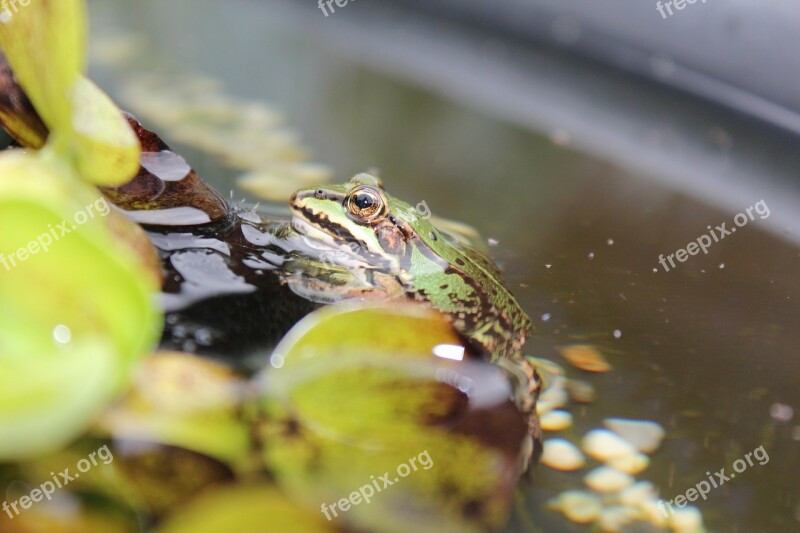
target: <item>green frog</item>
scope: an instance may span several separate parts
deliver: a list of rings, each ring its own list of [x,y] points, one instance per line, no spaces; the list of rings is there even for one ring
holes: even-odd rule
[[[297,191],[290,200],[292,231],[303,244],[305,257],[309,248],[316,249],[316,270],[309,275],[311,264],[307,261],[297,269],[304,275],[296,275],[288,268],[288,284],[304,297],[325,302],[351,297],[404,297],[426,303],[445,315],[465,337],[491,355],[492,359],[518,377],[524,386],[518,404],[532,418],[540,383],[537,373],[520,351],[531,328],[531,320],[501,279],[499,270],[487,256],[453,235],[439,229],[430,222],[430,214],[387,194],[380,179],[372,174],[358,174],[345,184],[320,186]]]

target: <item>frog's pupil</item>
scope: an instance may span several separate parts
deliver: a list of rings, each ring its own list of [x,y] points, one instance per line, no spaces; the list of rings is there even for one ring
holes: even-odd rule
[[[356,195],[355,199],[355,203],[359,209],[367,209],[373,206],[374,202],[372,197],[367,194],[361,193]]]

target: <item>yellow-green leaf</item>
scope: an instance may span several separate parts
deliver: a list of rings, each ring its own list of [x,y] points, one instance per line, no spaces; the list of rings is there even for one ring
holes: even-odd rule
[[[329,307],[311,314],[294,327],[277,348],[262,383],[268,422],[261,425],[264,454],[269,470],[291,497],[313,509],[326,504],[330,521],[359,530],[405,531],[480,530],[499,527],[507,516],[514,487],[520,473],[527,424],[509,399],[511,388],[505,375],[489,363],[470,361],[449,323],[435,312],[414,305],[385,307],[358,304]],[[388,473],[388,486],[378,479]],[[362,488],[371,499],[365,502]]]
[[[74,83],[85,70],[86,54],[86,9],[83,0],[31,0],[25,4],[19,1],[3,3],[4,10],[0,10],[0,44],[20,84],[51,131],[64,133],[69,132],[72,112],[70,102]]]
[[[217,533],[221,531],[254,532],[289,531],[313,533],[321,533],[339,531],[322,517],[294,503],[274,487],[261,485],[246,485],[234,487],[226,487],[211,491],[192,501],[157,529],[158,533]]]
[[[69,166],[61,167],[54,162],[15,151],[0,156],[0,262],[0,369],[20,385],[12,390],[0,386],[0,405],[24,407],[15,399],[29,393],[32,400],[49,402],[55,411],[74,409],[80,411],[52,426],[52,435],[46,431],[37,435],[29,448],[15,442],[14,450],[0,449],[0,458],[29,453],[39,444],[56,448],[83,430],[88,419],[107,399],[107,390],[117,391],[127,382],[134,363],[153,347],[160,332],[161,318],[152,301],[156,289],[151,277],[143,274],[136,259],[123,245],[113,240],[103,220],[111,208],[98,193],[69,174]],[[80,401],[73,388],[81,386],[80,376],[68,371],[86,364],[88,355],[105,358],[96,367],[109,373],[103,376],[103,390],[92,390],[93,381],[87,378],[85,394],[98,400],[94,405]],[[71,374],[72,384],[50,390],[46,399],[39,398],[46,391],[38,385],[39,373],[46,377],[56,358],[64,375]],[[13,412],[7,410],[0,425],[12,434],[20,424]],[[82,353],[86,346],[93,347],[89,355]],[[60,426],[69,426],[71,434]]]
[[[77,170],[83,179],[100,186],[115,186],[123,184],[130,180],[139,170],[140,143],[126,120],[111,99],[92,82],[80,76],[74,86],[72,126],[74,133],[72,143]]]

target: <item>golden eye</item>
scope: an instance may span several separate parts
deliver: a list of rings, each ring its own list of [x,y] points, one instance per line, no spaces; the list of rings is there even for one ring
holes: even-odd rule
[[[384,210],[384,202],[382,196],[375,191],[368,188],[358,188],[350,193],[346,202],[349,213],[353,216],[364,219],[371,220],[383,214]]]

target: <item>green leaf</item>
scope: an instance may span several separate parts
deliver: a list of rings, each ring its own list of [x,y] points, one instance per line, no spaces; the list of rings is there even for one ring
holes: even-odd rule
[[[243,532],[276,531],[316,532],[321,533],[339,531],[322,517],[303,508],[290,500],[278,490],[271,486],[245,485],[246,486],[228,487],[213,490],[192,501],[157,529],[157,533],[217,533],[221,531],[239,531]]]
[[[150,350],[158,338],[162,318],[151,301],[156,288],[149,277],[142,274],[137,261],[123,245],[115,242],[106,228],[103,218],[111,209],[97,191],[79,182],[68,169],[15,150],[0,156],[0,278],[0,365],[5,379],[18,383],[14,388],[0,387],[0,426],[10,434],[19,433],[19,437],[0,449],[0,459],[26,456],[43,448],[55,449],[83,430],[90,416],[127,383],[135,362]],[[25,398],[42,413],[50,410],[54,415],[42,418],[41,432],[32,436],[10,406],[24,413],[26,403],[19,398]],[[52,382],[52,368],[57,368],[70,382],[48,390],[40,384]],[[86,384],[80,379],[86,372]]]
[[[389,472],[389,480],[399,478],[383,491],[383,481],[372,488],[373,498],[334,516],[337,523],[361,530],[404,531],[479,530],[498,527],[506,519],[514,486],[521,471],[521,454],[526,436],[526,423],[509,399],[511,388],[505,375],[487,362],[438,358],[434,353],[456,356],[461,342],[448,322],[437,313],[416,305],[381,307],[360,304],[329,307],[311,314],[294,327],[275,351],[263,382],[264,403],[270,423],[261,425],[266,465],[289,495],[313,509],[345,499]],[[397,469],[414,460],[418,466],[404,477]]]
[[[86,66],[86,7],[82,0],[32,0],[25,5],[19,1],[2,3],[7,8],[0,12],[0,44],[20,84],[40,115],[51,130],[64,134],[70,131],[72,110],[70,100],[74,84]]]
[[[245,385],[230,369],[195,355],[173,352],[158,352],[142,363],[125,398],[104,414],[100,421],[100,428],[117,441],[132,441],[165,444],[193,451],[222,461],[236,471],[249,465],[251,448],[249,430],[239,417],[239,401]]]
[[[111,99],[92,82],[81,76],[74,86],[73,95],[74,113],[72,119],[74,155],[78,172],[82,178],[96,185],[105,186],[116,186],[128,182],[139,170],[140,143],[126,120]]]
[[[31,457],[58,447],[76,436],[76,432],[89,424],[94,417],[112,397],[115,391],[114,382],[119,371],[116,360],[108,355],[112,348],[108,344],[99,339],[75,344],[71,349],[34,354],[29,357],[11,357],[0,355],[3,370],[0,376],[0,457],[17,459]],[[0,315],[0,323],[3,328],[14,323]]]
[[[33,0],[26,6],[17,2],[11,4],[5,12],[0,11],[0,44],[19,83],[50,131],[49,145],[58,155],[72,160],[81,178],[96,185],[116,186],[128,182],[139,169],[139,142],[127,121],[116,106],[103,91],[82,75],[85,69],[85,48],[86,16],[84,3],[79,0]],[[34,147],[38,144],[32,131],[13,117],[8,121],[12,129],[23,135],[23,139],[32,139]]]

